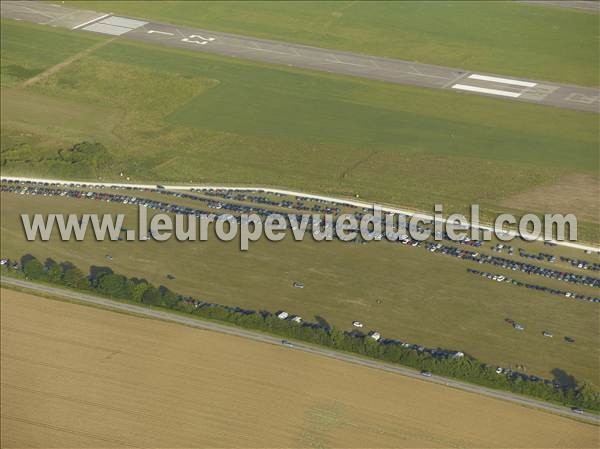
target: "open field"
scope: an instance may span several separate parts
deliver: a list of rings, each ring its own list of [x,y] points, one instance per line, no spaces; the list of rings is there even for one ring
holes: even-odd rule
[[[288,239],[277,243],[262,240],[252,244],[248,252],[240,253],[238,242],[222,243],[212,236],[205,242],[97,242],[91,238],[81,242],[60,242],[56,235],[48,242],[28,242],[24,239],[19,213],[126,213],[126,228],[134,229],[135,208],[95,201],[2,194],[2,256],[15,259],[29,252],[42,260],[49,256],[58,261],[68,260],[86,271],[91,265],[108,266],[118,273],[145,278],[157,285],[162,284],[181,294],[188,294],[213,302],[252,309],[285,310],[311,321],[319,317],[341,329],[350,329],[352,320],[360,319],[368,329],[378,329],[384,336],[423,345],[464,351],[486,362],[503,366],[525,365],[528,373],[550,378],[564,379],[568,375],[598,385],[599,327],[597,304],[576,301],[476,278],[466,272],[467,267],[482,269],[479,265],[409,247],[382,242],[365,245],[346,244],[339,242],[316,243],[310,240],[294,242]],[[482,267],[520,279],[558,288],[569,288],[596,296],[597,290],[507,271],[500,268]],[[508,316],[525,324],[527,330],[521,334],[503,321]],[[549,251],[545,246],[520,243],[528,252]],[[552,249],[551,253],[582,257],[582,251]],[[562,339],[565,334],[574,337],[577,344],[567,346]],[[540,332],[551,328],[556,338],[543,338]],[[298,279],[306,284],[302,290],[292,288],[291,284]],[[560,264],[565,271],[578,270],[565,264]],[[166,279],[167,274],[175,275],[175,280]],[[109,262],[105,257],[108,253],[114,259]]]
[[[271,185],[321,193],[331,193],[428,210],[438,201],[447,209],[465,210],[469,203],[480,203],[485,214],[505,212],[504,201],[535,188],[551,188],[578,175],[597,177],[598,153],[597,121],[595,115],[442,92],[332,76],[190,53],[129,42],[113,42],[76,61],[35,85],[24,88],[16,87],[62,60],[98,43],[103,38],[3,20],[2,67],[12,74],[4,78],[3,96],[2,163],[5,174],[116,178],[123,171],[134,180],[151,180],[238,183]],[[110,159],[103,164],[87,161],[68,165],[57,158],[56,150],[76,144],[81,136],[106,146]],[[100,122],[62,120],[64,110],[88,112],[101,107]],[[591,224],[598,215],[592,211],[581,224],[582,236],[589,241],[599,240],[598,227]],[[77,43],[68,56],[62,43],[66,36]],[[22,112],[40,104],[48,105],[31,117]],[[22,44],[31,37],[42,42],[47,35],[47,42],[34,47]],[[588,192],[577,183],[572,194],[582,196]]]
[[[0,303],[2,311],[2,447],[97,447],[101,446],[222,447],[455,447],[591,448],[598,444],[597,427],[499,401],[427,383],[279,347],[185,327],[47,299],[2,289]]]
[[[134,1],[74,1],[67,5],[216,30],[362,53],[448,66],[585,85],[598,86],[598,37],[597,14],[557,8],[546,8],[509,2],[364,2],[342,1],[310,2],[268,2],[264,1],[240,2],[152,2],[148,5]]]

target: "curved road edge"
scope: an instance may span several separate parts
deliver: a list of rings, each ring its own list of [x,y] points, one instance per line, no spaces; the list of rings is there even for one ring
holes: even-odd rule
[[[260,186],[245,186],[198,184],[191,184],[187,185],[163,185],[165,190],[185,190],[196,189],[203,190],[210,189],[239,190],[251,190],[274,194],[280,194],[292,196],[301,196],[307,198],[326,201],[340,205],[348,205],[365,208],[371,208],[378,203],[353,200],[290,190]],[[77,184],[84,184],[91,188],[96,187],[127,187],[145,189],[153,189],[162,184],[142,184],[111,182],[65,180],[11,176],[0,176],[0,182],[11,181],[58,184],[68,187],[73,187]],[[414,216],[422,219],[447,223],[447,219],[438,219],[432,215],[420,211],[404,209],[381,204],[381,209],[383,213],[399,214],[409,216]],[[600,247],[566,241],[550,240],[557,245],[577,249],[596,252],[600,251]],[[485,230],[494,233],[496,229],[491,225],[478,223],[475,227],[481,230]],[[517,238],[520,234],[514,230],[504,231],[504,234]],[[534,241],[544,242],[543,237],[533,238]]]
[[[600,425],[600,416],[594,415],[576,415],[567,407],[556,405],[517,395],[504,391],[491,389],[451,379],[438,376],[427,378],[420,375],[417,371],[401,366],[364,358],[326,348],[300,343],[294,341],[290,350],[296,350],[376,369],[409,377],[422,381],[429,382],[514,403],[593,424]],[[33,292],[49,294],[61,298],[103,307],[109,309],[131,313],[138,316],[152,318],[185,325],[199,329],[222,333],[265,343],[281,346],[282,338],[230,326],[179,315],[115,301],[88,294],[12,278],[4,276],[1,280],[1,286],[13,286],[23,288]]]

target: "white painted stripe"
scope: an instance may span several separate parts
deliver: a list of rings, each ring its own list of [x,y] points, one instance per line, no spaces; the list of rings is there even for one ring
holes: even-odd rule
[[[83,30],[118,36],[126,33],[133,30],[131,28],[121,27],[118,26],[105,24],[104,22],[97,22],[83,28]]]
[[[78,29],[82,27],[90,24],[105,18],[111,15],[110,12],[109,14],[105,14],[96,18],[80,24],[72,28],[73,30]]]
[[[520,93],[499,90],[495,89],[485,88],[467,85],[460,84],[456,84],[450,87],[454,89],[476,92],[509,97],[513,98],[517,98],[522,94]]]
[[[472,74],[467,78],[473,79],[500,83],[520,86],[527,87],[533,87],[537,85],[537,83],[518,80],[502,78],[498,77],[481,75],[476,74]]]
[[[149,22],[137,20],[117,16],[113,16],[103,21],[103,23],[110,25],[116,26],[127,27],[125,28],[135,29],[147,24]]]

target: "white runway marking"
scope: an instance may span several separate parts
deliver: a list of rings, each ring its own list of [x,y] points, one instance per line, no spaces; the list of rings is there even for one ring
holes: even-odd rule
[[[83,29],[87,31],[91,31],[106,34],[118,36],[138,28],[142,27],[148,23],[143,21],[136,20],[115,16],[113,16],[105,19],[101,18],[94,19],[92,24],[84,27]]]
[[[203,45],[207,44],[207,41],[200,41],[192,40],[188,38],[184,38],[180,40],[183,42],[192,43]]]
[[[497,77],[474,74],[470,74],[467,78],[478,80],[507,84],[526,87],[533,87],[537,85],[537,83],[530,82]]]
[[[119,36],[128,32],[132,30],[129,28],[106,24],[102,22],[98,22],[92,24],[85,27],[84,30],[89,31],[117,36]]]
[[[168,35],[173,36],[174,34],[174,33],[159,31],[154,30],[150,30],[146,33],[151,34],[157,34]]]
[[[138,28],[147,24],[149,22],[137,20],[125,18],[123,17],[113,16],[103,21],[104,24],[134,29]]]
[[[210,41],[214,41],[215,39],[214,37],[210,37],[206,38],[199,35],[190,35],[189,37],[193,39],[197,38],[202,40],[210,42]]]
[[[111,15],[112,14],[105,14],[96,18],[83,23],[75,26],[71,29],[75,30],[105,18]]]
[[[521,94],[521,93],[512,92],[495,89],[485,88],[467,85],[461,84],[455,84],[451,88],[462,90],[474,92],[481,93],[496,95],[514,98],[518,98]]]

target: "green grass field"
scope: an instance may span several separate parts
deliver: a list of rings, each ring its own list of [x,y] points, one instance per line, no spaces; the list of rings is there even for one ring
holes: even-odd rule
[[[202,2],[77,1],[66,3],[72,6],[216,30],[325,47],[447,66],[585,85],[598,85],[599,46],[597,14],[558,8],[534,6],[509,2],[469,1],[458,2],[440,1],[427,2],[411,1],[394,2],[374,1],[272,2],[264,1]]]
[[[2,69],[10,68],[11,76],[3,77],[2,162],[6,174],[115,178],[123,171],[134,180],[183,181],[269,185],[362,198],[430,211],[434,202],[442,202],[447,210],[465,210],[470,203],[479,202],[486,216],[507,210],[498,204],[516,194],[583,174],[598,175],[598,121],[596,115],[375,82],[269,66],[122,41],[114,41],[31,86],[19,87],[25,80],[65,58],[97,43],[103,37],[12,22],[2,21]],[[66,164],[56,159],[56,151],[83,140],[103,143],[112,157],[109,164]],[[598,241],[598,226],[581,223],[583,238]],[[95,115],[98,120],[72,120],[66,110],[77,116]],[[39,44],[29,46],[21,44],[30,37]],[[67,36],[72,49],[67,53],[63,44]]]
[[[352,320],[363,320],[367,329],[378,329],[384,336],[414,343],[465,351],[486,362],[508,367],[523,363],[529,372],[552,378],[552,370],[558,368],[579,379],[585,379],[597,385],[599,345],[597,305],[570,300],[477,278],[465,272],[467,267],[483,268],[477,265],[410,247],[383,242],[365,245],[346,244],[339,242],[285,241],[274,243],[263,239],[252,244],[248,252],[240,253],[238,242],[223,243],[212,236],[205,242],[97,242],[90,238],[82,242],[61,242],[55,237],[48,242],[26,242],[19,217],[21,213],[126,213],[126,227],[133,230],[136,211],[133,207],[80,200],[2,194],[2,215],[1,240],[3,257],[17,258],[29,252],[41,259],[51,257],[58,261],[68,260],[85,270],[92,265],[109,266],[117,272],[132,276],[144,277],[157,285],[163,284],[180,293],[197,296],[209,301],[255,309],[286,310],[313,322],[317,315],[341,329],[350,329]],[[565,289],[569,284],[510,272],[511,277]],[[526,331],[519,333],[503,321],[508,316],[526,325]],[[518,243],[532,253],[545,249],[541,245]],[[576,338],[576,344],[568,345],[561,339],[565,334]],[[305,289],[293,289],[291,283],[298,280],[305,283]],[[553,330],[555,338],[542,338],[543,329]],[[575,290],[596,295],[596,290],[570,286]],[[500,273],[502,269],[485,265],[483,269]],[[563,254],[559,248],[552,248],[551,253]],[[564,270],[572,271],[576,269],[559,264]],[[176,280],[167,280],[166,274],[173,274]],[[104,257],[108,254],[114,258],[110,262]]]

